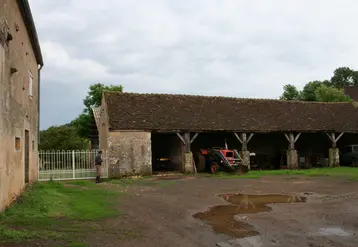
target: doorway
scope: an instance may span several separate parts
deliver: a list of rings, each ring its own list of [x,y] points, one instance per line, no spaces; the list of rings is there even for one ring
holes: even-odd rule
[[[29,144],[29,131],[27,130],[25,130],[25,146],[24,144],[25,152],[25,161],[24,159],[25,163],[25,183],[29,183],[29,147],[30,149]]]

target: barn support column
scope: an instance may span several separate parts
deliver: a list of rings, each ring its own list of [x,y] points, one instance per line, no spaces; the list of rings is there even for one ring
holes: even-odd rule
[[[249,152],[247,147],[249,142],[253,136],[254,134],[255,133],[250,133],[248,137],[247,134],[248,133],[243,133],[237,134],[239,133],[234,133],[234,134],[239,141],[242,145],[241,151],[240,153],[242,160],[243,158],[243,163],[246,167],[247,165],[248,170],[250,170],[250,152]]]
[[[336,134],[334,133],[326,133],[332,142],[332,148],[329,149],[329,167],[339,167],[340,165],[339,149],[337,147],[337,143],[339,139],[343,136],[344,132],[341,132],[336,138]]]
[[[300,136],[301,134],[302,133],[298,133],[296,136],[292,133],[286,134],[285,132],[285,136],[289,144],[287,152],[287,168],[290,169],[298,169],[298,156],[297,151],[295,148],[295,144]]]
[[[194,138],[190,138],[190,132],[186,132],[182,135],[179,133],[177,133],[177,135],[183,143],[184,145],[184,157],[183,161],[182,172],[187,173],[191,173],[196,172],[196,168],[194,162],[193,155],[191,151],[191,143],[197,138],[198,134],[197,132],[193,137]]]

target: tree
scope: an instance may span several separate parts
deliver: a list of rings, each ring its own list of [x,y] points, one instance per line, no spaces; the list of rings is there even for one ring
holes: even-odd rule
[[[84,111],[85,113],[92,112],[92,107],[97,107],[101,105],[102,95],[103,92],[108,91],[112,91],[123,92],[123,87],[122,85],[116,86],[118,85],[110,85],[108,86],[103,84],[97,83],[97,84],[90,85],[88,94],[83,101],[83,102],[85,106],[86,107]]]
[[[339,67],[341,68],[337,68],[334,72],[334,74],[331,79],[331,85],[336,88],[341,89],[345,87],[346,86],[358,85],[358,71],[355,71],[351,69],[348,67]]]
[[[344,96],[343,87],[348,86],[358,85],[358,71],[353,70],[348,67],[340,67],[335,70],[333,75],[330,80],[318,81],[319,80],[309,82],[305,85],[302,91],[297,90],[297,88],[293,85],[284,85],[284,91],[280,99],[285,100],[291,100],[314,101],[324,101],[331,102],[350,101],[352,98]],[[332,90],[336,88],[338,90]],[[318,88],[319,92],[317,93]],[[319,99],[316,97],[320,97]]]
[[[300,94],[296,87],[294,85],[288,84],[284,86],[284,91],[281,97],[279,98],[282,100],[299,100],[300,98]]]
[[[85,149],[89,149],[89,141],[78,136],[77,132],[75,127],[70,124],[66,124],[64,125],[56,126],[52,126],[45,130],[40,131],[40,135],[41,141],[39,145],[39,150],[66,150]]]
[[[320,85],[316,90],[316,101],[321,102],[352,102],[352,99],[344,94],[343,90],[331,87],[324,85]]]
[[[322,85],[327,85],[327,86],[331,83],[327,80],[325,81],[312,81],[306,84],[300,94],[300,100],[307,101],[316,101],[316,89],[320,87]]]
[[[106,85],[98,83],[90,86],[89,90],[87,95],[83,101],[85,108],[81,114],[74,120],[71,123],[76,129],[79,136],[83,138],[88,138],[93,120],[93,116],[92,107],[97,107],[101,105],[102,96],[103,92],[108,91],[112,91],[123,92],[123,85]]]

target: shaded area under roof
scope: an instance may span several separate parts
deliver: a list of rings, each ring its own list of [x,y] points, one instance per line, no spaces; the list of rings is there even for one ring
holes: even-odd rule
[[[107,107],[110,130],[169,131],[225,131],[248,132],[328,132],[358,132],[358,109],[351,103],[326,103],[253,99],[249,99],[203,96],[156,94],[144,94],[105,92],[104,97]]]

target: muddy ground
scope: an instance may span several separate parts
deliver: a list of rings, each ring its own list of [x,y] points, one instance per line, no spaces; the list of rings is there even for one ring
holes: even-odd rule
[[[126,194],[114,199],[120,202],[118,207],[124,215],[102,222],[102,230],[88,234],[81,242],[87,242],[89,246],[158,247],[193,247],[206,246],[210,247],[219,246],[223,247],[248,246],[262,247],[277,246],[300,246],[319,247],[358,246],[358,182],[349,181],[344,178],[322,177],[283,176],[265,177],[254,179],[228,179],[208,177],[193,177],[183,176],[178,179],[169,180],[161,186],[154,186],[149,183],[137,183],[129,188]],[[276,196],[256,197],[260,194],[274,194]],[[282,202],[279,204],[265,204],[276,201]],[[98,186],[106,186],[105,183]]]
[[[318,178],[274,176],[276,177],[263,177],[259,179],[226,179],[201,177],[197,178],[189,177],[184,177],[166,186],[135,186],[129,189],[129,194],[121,198],[120,209],[127,214],[119,219],[113,219],[106,221],[107,228],[112,230],[88,237],[93,246],[117,246],[154,247],[169,246],[173,247],[208,246],[255,246],[259,247],[274,246],[308,246],[313,247],[326,246],[358,246],[358,183],[341,178],[322,177]],[[238,225],[232,222],[229,216],[219,211],[215,213],[223,214],[224,221],[220,220],[220,215],[213,216],[219,218],[216,227],[192,216],[205,211],[212,207],[221,205],[236,205],[238,214],[234,218],[239,221]],[[219,195],[230,194],[275,194],[290,195],[280,201],[286,203],[264,205],[263,200],[242,196],[242,202],[238,198],[231,200]],[[117,239],[116,234],[122,231],[128,231],[128,238]],[[241,237],[257,235],[249,238],[236,238],[235,235]],[[293,203],[287,203],[286,198],[288,202],[297,201]],[[231,223],[225,223],[228,219]],[[231,203],[236,200],[236,204]],[[261,209],[266,206],[266,210]],[[301,196],[305,197],[303,201]],[[258,213],[254,211],[263,211]]]

